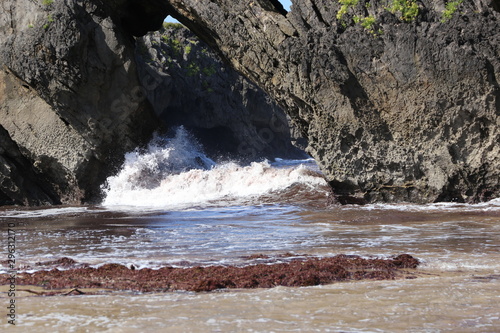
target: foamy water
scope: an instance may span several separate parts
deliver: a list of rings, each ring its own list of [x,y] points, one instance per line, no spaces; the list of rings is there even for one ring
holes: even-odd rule
[[[124,165],[118,175],[109,178],[104,188],[105,198],[102,205],[108,208],[130,208],[139,207],[143,208],[183,209],[195,206],[197,207],[238,205],[259,202],[262,196],[285,191],[295,185],[301,185],[309,191],[321,191],[326,196],[326,182],[318,171],[313,171],[314,167],[312,160],[294,161],[277,160],[272,164],[268,161],[254,162],[247,166],[242,166],[235,162],[227,162],[218,165],[203,154],[198,142],[181,127],[177,130],[175,138],[161,140],[155,139],[145,152],[137,151],[127,154]],[[160,147],[159,141],[164,141]]]
[[[292,161],[283,160],[263,161],[242,165],[236,162],[216,163],[204,155],[201,145],[181,127],[173,138],[155,138],[146,150],[128,153],[121,171],[109,179],[103,189],[106,195],[102,205],[90,207],[60,207],[44,209],[0,208],[1,231],[7,232],[7,223],[15,223],[17,266],[18,273],[55,268],[49,262],[65,256],[96,267],[108,263],[119,263],[137,268],[184,267],[199,265],[240,265],[285,261],[294,257],[351,254],[367,257],[389,257],[407,252],[422,261],[416,280],[343,283],[318,287],[218,292],[206,294],[179,293],[161,294],[104,294],[100,296],[33,298],[23,294],[15,301],[19,303],[19,324],[26,329],[48,330],[55,332],[101,331],[114,332],[146,332],[269,331],[424,332],[497,332],[500,325],[500,199],[475,205],[448,203],[422,205],[408,204],[377,204],[362,206],[327,206],[328,187],[312,160]],[[1,328],[11,328],[4,322],[0,322]],[[3,274],[8,271],[4,264],[0,269]],[[264,258],[248,256],[263,254]],[[0,298],[7,299],[3,290]]]

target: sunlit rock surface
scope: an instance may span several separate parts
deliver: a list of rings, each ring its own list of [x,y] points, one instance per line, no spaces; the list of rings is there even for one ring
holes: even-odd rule
[[[498,80],[500,69],[499,1],[463,1],[454,12],[442,1],[418,0],[418,15],[413,16],[405,8],[390,10],[387,1],[360,1],[339,17],[340,3],[329,0],[293,1],[292,10],[287,13],[276,1],[194,0],[169,0],[171,14],[187,26],[213,47],[235,67],[269,93],[286,109],[289,116],[309,142],[308,151],[317,161],[341,202],[400,201],[424,202],[443,201],[479,201],[497,197],[500,191],[500,116],[500,90]],[[371,24],[366,18],[375,18]]]
[[[188,31],[173,37],[184,52],[177,54],[176,64],[170,68],[164,56],[175,50],[158,35],[151,34],[141,39],[147,32],[161,29],[168,12],[168,2],[158,0],[140,1],[125,0],[105,1],[19,1],[0,1],[0,205],[76,204],[98,202],[102,196],[101,185],[121,167],[125,153],[146,144],[156,130],[182,125],[194,131],[211,155],[244,156],[248,159],[275,156],[290,157],[302,155],[291,146],[286,118],[282,110],[259,89],[207,53],[205,57],[188,58],[184,51],[189,45],[195,55],[207,47],[191,44],[194,38]]]

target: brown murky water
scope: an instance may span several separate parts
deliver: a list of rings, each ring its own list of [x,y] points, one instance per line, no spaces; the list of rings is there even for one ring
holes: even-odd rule
[[[463,275],[452,277],[431,277],[414,280],[343,283],[319,287],[293,288],[278,287],[273,289],[192,294],[188,293],[137,295],[127,295],[35,297],[19,297],[19,329],[31,327],[42,331],[61,332],[171,332],[442,332],[498,332],[499,322],[499,288],[498,277],[481,279]]]
[[[309,206],[277,204],[219,207],[173,211],[123,211],[86,207],[34,210],[3,209],[0,213],[2,248],[6,247],[8,224],[15,223],[17,266],[18,272],[49,268],[36,263],[65,256],[92,265],[115,262],[142,267],[181,266],[219,264],[249,264],[245,256],[260,253],[275,257],[286,252],[322,256],[344,253],[366,256],[389,256],[407,252],[424,262],[417,270],[419,278],[410,280],[347,282],[315,287],[220,291],[208,293],[190,293],[142,294],[107,292],[96,295],[40,297],[23,291],[16,291],[16,328],[8,324],[4,314],[0,323],[2,329],[26,332],[32,329],[44,332],[326,332],[500,332],[500,203],[498,199],[484,205],[394,205],[357,207],[313,208]],[[7,314],[8,286],[3,286],[0,294],[3,311]]]

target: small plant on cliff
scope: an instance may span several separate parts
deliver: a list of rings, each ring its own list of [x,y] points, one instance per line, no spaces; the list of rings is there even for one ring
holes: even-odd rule
[[[54,1],[52,0],[42,0],[42,4],[46,6],[47,6],[51,5]]]
[[[338,1],[341,5],[341,7],[336,16],[338,20],[342,20],[343,16],[347,13],[349,9],[357,5],[359,1],[360,0],[338,0]]]
[[[342,27],[347,28],[348,24],[351,19],[346,17],[350,10],[353,11],[355,6],[359,5],[359,0],[337,0],[342,5],[337,13],[336,17],[341,23]],[[375,27],[377,19],[375,16],[371,15],[366,16],[362,15],[355,15],[351,16],[354,23],[362,26],[365,30],[374,35],[381,33],[381,30],[375,31]],[[371,3],[369,2],[364,3],[365,11],[371,7]],[[362,9],[361,7],[357,9]]]
[[[190,76],[194,76],[200,73],[200,69],[199,65],[194,62],[190,62],[187,67],[187,75]]]
[[[415,20],[419,13],[419,7],[416,0],[387,0],[386,5],[384,9],[398,16],[400,20],[410,22]],[[375,30],[375,28],[377,21],[377,17],[373,15],[356,15],[351,18],[355,24],[359,24],[369,32],[373,34],[380,34],[382,33],[381,29]],[[345,29],[348,25],[350,19],[345,19],[351,9],[354,10],[354,7],[358,5],[359,0],[337,0],[341,6],[337,13],[336,17]],[[363,9],[366,13],[371,6],[370,0],[363,0],[363,8],[357,8],[357,12]],[[457,2],[463,0],[457,0]]]
[[[184,27],[185,26],[179,23],[168,22],[164,22],[163,25],[164,28],[167,29],[179,29]]]
[[[400,19],[407,22],[413,21],[417,17],[419,13],[419,9],[418,5],[415,0],[392,0],[387,8],[388,11],[394,14],[399,13],[400,15]]]
[[[376,18],[374,16],[370,15],[366,17],[356,16],[354,16],[354,22],[357,23],[358,23],[369,32],[373,34],[375,34],[375,31],[374,26],[376,22]]]
[[[169,45],[170,45],[176,54],[180,53],[181,49],[182,49],[181,42],[180,40],[176,39],[170,39],[169,41]]]
[[[207,76],[211,76],[215,74],[217,72],[215,67],[212,65],[209,66],[202,69],[204,70],[202,70],[203,74]]]
[[[181,41],[176,39],[172,39],[165,35],[164,34],[161,38],[163,42],[167,44],[175,55],[177,56],[181,54],[181,52],[183,49],[181,43]]]
[[[457,1],[452,1],[447,3],[445,7],[445,9],[442,13],[442,15],[441,22],[444,23],[449,20],[451,19],[454,14],[458,9],[458,7],[462,4],[463,0],[455,0]]]
[[[47,17],[47,23],[43,25],[44,30],[47,30],[54,21],[54,20],[51,14],[50,13]]]

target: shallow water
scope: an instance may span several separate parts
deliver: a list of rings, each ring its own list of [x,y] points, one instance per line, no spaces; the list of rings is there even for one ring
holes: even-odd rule
[[[53,332],[90,331],[129,332],[161,330],[168,332],[230,332],[239,331],[270,332],[339,331],[356,332],[497,332],[500,325],[500,209],[495,203],[488,206],[460,206],[456,205],[341,207],[319,209],[275,204],[271,205],[226,207],[180,211],[137,213],[112,211],[101,208],[67,208],[57,211],[3,211],[2,223],[13,221],[18,224],[16,243],[21,264],[18,270],[51,269],[35,263],[67,256],[78,261],[97,265],[110,262],[152,267],[168,265],[187,266],[203,264],[247,264],[265,259],[247,259],[250,254],[265,254],[276,257],[287,252],[320,256],[333,255],[341,253],[368,256],[386,256],[409,253],[422,260],[418,278],[413,280],[341,283],[317,287],[227,291],[197,294],[184,292],[164,294],[107,293],[95,296],[72,296],[36,297],[24,292],[17,293],[19,327],[54,328]],[[2,293],[2,298],[7,301],[6,293]]]
[[[432,277],[398,281],[352,282],[316,287],[296,288],[279,287],[271,289],[205,293],[176,293],[164,294],[85,296],[27,297],[20,300],[20,327],[50,330],[52,332],[152,332],[156,331],[167,332],[498,332],[499,316],[499,280],[485,279],[475,279],[471,276],[451,277]]]
[[[100,207],[63,207],[42,209],[0,208],[0,230],[2,234],[2,245],[6,250],[9,228],[15,232],[16,268],[18,275],[36,270],[55,268],[49,264],[39,264],[64,257],[97,266],[107,263],[119,263],[141,267],[212,265],[246,265],[271,260],[280,261],[285,253],[297,256],[327,256],[341,254],[384,257],[408,253],[422,260],[415,280],[346,282],[317,287],[219,291],[208,293],[191,293],[141,294],[125,292],[102,292],[98,295],[41,297],[19,290],[34,287],[16,286],[16,329],[23,332],[29,329],[56,332],[390,332],[499,332],[500,322],[500,199],[477,205],[447,204],[413,205],[406,204],[330,207],[326,206],[328,190],[312,161],[288,161],[262,162],[243,167],[232,163],[205,168],[173,171],[176,166],[197,163],[198,150],[186,149],[172,163],[171,144],[166,151],[154,146],[152,151],[131,156],[123,172],[109,180],[106,199]],[[5,311],[9,301],[8,286],[2,286],[0,296]],[[14,330],[2,314],[0,328]],[[2,273],[9,271],[4,250]],[[253,254],[264,254],[269,258],[248,258]],[[177,165],[179,158],[187,154],[188,159]],[[155,171],[160,179],[150,180]],[[178,190],[184,195],[173,198]]]
[[[355,254],[365,256],[387,256],[408,253],[418,257],[423,263],[420,269],[438,269],[447,271],[462,269],[483,269],[493,271],[500,270],[500,207],[493,203],[488,206],[434,205],[420,206],[404,205],[333,207],[323,209],[274,204],[196,209],[177,211],[124,212],[92,207],[72,207],[55,210],[27,211],[4,211],[2,221],[14,221],[16,225],[17,250],[22,259],[19,270],[36,270],[37,263],[53,260],[65,256],[80,262],[95,265],[112,262],[139,267],[183,266],[217,264],[248,264],[248,255],[262,254],[272,257],[288,252],[301,255],[329,256],[339,254]]]

